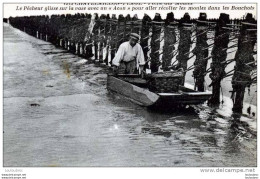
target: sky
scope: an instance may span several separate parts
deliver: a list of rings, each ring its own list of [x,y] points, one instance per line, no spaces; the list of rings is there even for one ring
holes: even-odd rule
[[[174,13],[175,18],[180,18],[187,12],[190,14],[191,18],[199,18],[199,13],[203,12],[207,13],[207,18],[218,18],[221,13],[228,13],[230,16],[230,18],[241,18],[247,13],[251,13],[256,17],[256,4],[250,3],[243,3],[238,4],[230,3],[214,3],[210,4],[188,3],[136,3],[133,5],[130,3],[119,4],[115,3],[107,3],[104,5],[99,5],[95,3],[34,3],[4,3],[4,18],[19,16],[41,15],[64,14],[87,13],[110,14],[114,14],[118,15],[121,14],[125,15],[128,14],[132,15],[137,14],[139,18],[142,18],[145,13],[153,18],[156,13],[160,13],[163,19],[165,18],[167,13],[172,12]],[[101,7],[106,7],[106,10],[102,10]],[[69,10],[69,6],[74,8]],[[222,7],[225,6],[225,8]]]

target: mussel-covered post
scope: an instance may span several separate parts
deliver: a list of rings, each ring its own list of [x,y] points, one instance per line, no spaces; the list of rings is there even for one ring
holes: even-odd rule
[[[116,52],[117,46],[117,27],[118,21],[115,14],[113,14],[111,20],[110,19],[111,25],[111,38],[109,42],[110,47],[111,61],[114,57]]]
[[[176,38],[175,28],[177,27],[173,26],[177,24],[174,21],[174,14],[172,13],[168,13],[166,18],[165,21],[164,39],[163,53],[162,60],[162,69],[164,70],[168,70],[169,66],[171,66],[171,62],[175,54],[175,50]]]
[[[145,61],[149,60],[148,59],[148,53],[149,49],[148,42],[150,37],[149,35],[151,24],[150,25],[151,19],[147,14],[145,14],[142,20],[141,37],[140,44],[142,47],[144,54]]]
[[[88,22],[84,14],[78,14],[74,17],[75,25],[75,26],[72,32],[71,43],[70,50],[73,52],[71,53],[79,54],[77,55],[81,56],[83,52],[82,47],[83,42],[86,34],[87,29],[87,25],[86,23]]]
[[[95,14],[92,16],[91,14],[87,14],[86,16],[88,21],[89,21],[88,26],[88,28],[85,35],[83,46],[83,56],[88,59],[92,57],[93,57],[94,53],[93,55],[93,49],[92,51],[94,39],[93,29],[95,24],[95,15],[97,14]]]
[[[196,87],[198,91],[204,91],[204,79],[207,66],[208,48],[207,40],[208,24],[206,23],[207,17],[208,16],[204,13],[200,13],[200,17],[199,17],[197,22],[196,37],[196,46],[193,52],[196,56],[196,58],[194,64],[194,69],[193,74],[195,81],[195,89]]]
[[[107,66],[109,64],[109,60],[108,62],[109,56],[109,45],[108,41],[109,42],[111,38],[111,26],[110,15],[108,14],[107,13],[105,27],[104,42],[104,56],[103,58]]]
[[[191,16],[187,13],[185,13],[183,17],[183,18],[180,19],[179,24],[179,33],[180,33],[178,49],[178,56],[177,54],[176,59],[178,62],[178,66],[184,70],[185,72],[187,69],[187,62],[190,58],[189,59],[190,50],[192,42],[191,40],[192,30],[192,25],[190,17]],[[187,73],[184,73],[184,74],[183,85],[185,81],[185,74]]]
[[[46,18],[45,24],[46,32],[46,41],[50,41],[51,34],[50,27],[50,19],[48,15]]]
[[[39,38],[42,39],[42,35],[44,30],[43,23],[43,17],[41,16],[39,16],[38,21],[39,21],[38,24],[39,25],[38,30],[39,34],[38,32],[39,35]],[[28,32],[29,32],[29,31],[28,30]]]
[[[67,33],[66,31],[67,27],[66,29],[68,22],[69,24],[68,17],[63,14],[62,14],[60,18],[60,22],[59,35],[62,40],[61,41],[62,48],[68,49],[67,48],[67,40],[66,35]]]
[[[48,41],[48,37],[49,39],[48,34],[48,29],[49,17],[48,16],[44,16],[44,26],[43,24],[44,29],[44,33],[45,37],[44,35],[45,39],[43,40]]]
[[[88,27],[90,23],[90,19],[88,18],[88,14],[82,14],[82,18],[81,22],[83,25],[82,29],[83,28],[82,30],[81,28],[81,33],[83,33],[80,39],[79,38],[78,47],[78,52],[79,56],[80,56],[84,57],[85,53],[84,55],[84,45],[87,40],[89,37]]]
[[[255,67],[255,60],[253,56],[255,43],[256,43],[257,29],[257,25],[255,20],[252,16],[252,14],[247,14],[246,19],[242,22],[242,26],[240,30],[240,35],[238,41],[238,48],[235,57],[236,64],[234,74],[232,80],[232,88],[233,86],[232,98],[234,102],[233,109],[234,112],[241,113],[243,108],[243,103],[245,88],[250,86],[252,82],[251,76],[250,74]]]
[[[69,51],[72,53],[76,53],[76,44],[80,38],[81,34],[80,33],[83,24],[80,23],[80,18],[81,20],[80,14],[74,14],[76,15],[72,16],[71,21],[72,21],[69,33]]]
[[[230,23],[229,16],[228,14],[221,13],[218,21],[216,25],[215,30],[214,45],[211,54],[212,55],[211,72],[209,76],[213,82],[210,84],[210,88],[212,85],[212,96],[209,101],[212,104],[216,105],[220,103],[220,95],[221,81],[225,75],[225,69],[226,65],[225,61],[227,57],[227,49],[229,41],[229,30],[230,29],[225,26]]]
[[[165,22],[162,22],[162,19],[159,13],[156,13],[154,18],[152,22],[152,29],[151,46],[151,51],[150,55],[151,59],[151,72],[158,72],[158,71],[160,64],[160,58],[159,60],[160,54],[159,52],[160,48],[160,40],[162,25]]]
[[[132,31],[132,20],[129,14],[125,17],[125,21],[124,36],[124,42],[129,40],[130,35]]]
[[[99,62],[101,62],[102,64],[103,60],[103,54],[105,46],[105,32],[106,24],[107,18],[106,20],[106,15],[102,14],[100,17],[100,26],[99,41],[99,57],[98,55]]]
[[[61,47],[64,48],[65,48],[66,44],[66,38],[64,34],[65,34],[64,30],[66,27],[67,21],[67,17],[63,14],[62,14],[59,19],[60,23],[59,29],[58,33],[61,40]]]
[[[58,31],[59,33],[60,21],[60,16],[56,15],[52,15],[50,19],[49,25],[50,37],[49,39],[51,43],[52,43],[57,46],[61,46],[61,40],[59,36],[59,35]]]
[[[131,32],[134,33],[140,34],[140,32],[142,25],[142,20],[139,20],[136,14],[135,14],[132,19],[131,26]]]
[[[125,40],[124,37],[125,31],[124,33],[125,29],[125,19],[123,15],[121,13],[118,18],[118,22],[117,35],[117,45],[116,49],[120,48],[119,47],[124,41]]]
[[[94,48],[95,61],[96,60],[99,58],[98,54],[99,44],[99,35],[100,21],[97,13],[95,13],[95,21],[94,21],[95,23],[93,27],[93,32],[92,30],[93,34]]]

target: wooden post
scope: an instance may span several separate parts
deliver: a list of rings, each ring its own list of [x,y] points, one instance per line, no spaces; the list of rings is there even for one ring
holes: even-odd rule
[[[88,28],[85,35],[84,39],[84,43],[82,45],[83,50],[83,54],[86,59],[88,59],[94,56],[92,48],[93,48],[94,36],[93,31],[95,23],[95,16],[98,14],[94,14],[93,16],[90,14],[85,15],[87,16],[87,21],[89,21],[88,26]]]
[[[233,89],[232,96],[234,102],[233,109],[234,112],[241,113],[243,108],[243,103],[245,88],[250,86],[252,82],[250,73],[255,67],[255,60],[253,56],[253,50],[256,42],[257,30],[257,25],[255,19],[253,19],[252,14],[247,14],[245,20],[241,22],[242,26],[240,30],[240,35],[238,41],[238,48],[235,57],[236,64],[234,74],[232,80],[232,85]]]
[[[115,56],[117,47],[117,29],[118,25],[117,27],[118,22],[115,14],[113,14],[111,20],[110,19],[111,27],[111,38],[109,42],[111,59],[112,61]]]
[[[46,16],[45,24],[46,34],[46,41],[50,41],[51,34],[50,31],[50,20],[49,16]]]
[[[148,59],[148,52],[149,50],[148,41],[150,38],[149,34],[151,25],[151,18],[146,14],[144,14],[144,16],[142,20],[142,22],[141,37],[140,44],[142,47],[144,54],[145,61],[149,60]]]
[[[168,13],[166,18],[165,21],[164,41],[163,53],[162,60],[162,69],[167,71],[169,67],[170,65],[171,67],[171,62],[174,56],[174,52],[175,48],[174,44],[176,43],[176,36],[174,22],[174,15],[171,11],[171,13]]]
[[[134,33],[140,34],[140,32],[142,25],[142,20],[139,20],[137,15],[135,14],[132,19],[131,22],[131,32]]]
[[[47,26],[48,20],[48,16],[43,16],[43,26],[44,40],[47,41],[48,41],[48,34],[47,36],[48,32]]]
[[[65,38],[64,44],[64,48],[67,49],[68,47],[67,48],[68,42],[67,38]]]
[[[184,71],[187,70],[187,62],[190,58],[189,59],[191,44],[192,44],[191,40],[192,30],[191,31],[192,26],[192,22],[188,13],[185,13],[183,17],[183,18],[180,19],[179,24],[179,30],[180,36],[178,48],[178,54],[176,57],[176,59],[178,62],[177,66],[183,69]],[[185,77],[186,73],[184,73],[184,77],[182,85],[184,85],[185,81]]]
[[[76,53],[76,47],[77,43],[76,45],[75,41],[71,40],[70,47],[70,52],[74,54]]]
[[[102,14],[100,17],[99,22],[100,22],[99,27],[100,25],[99,41],[99,56],[98,58],[100,63],[101,63],[105,62],[103,60],[103,54],[105,46],[105,30],[106,24],[107,18],[106,20],[106,15]]]
[[[225,61],[227,57],[227,49],[229,41],[229,29],[226,28],[226,24],[230,24],[229,15],[227,14],[221,13],[218,21],[215,28],[215,35],[214,44],[211,55],[212,55],[211,72],[209,76],[213,82],[209,85],[212,86],[212,95],[209,101],[210,104],[217,105],[220,103],[220,93],[221,81],[225,75],[225,69],[226,65]]]
[[[116,49],[118,49],[118,48],[124,41],[125,40],[124,37],[125,31],[124,33],[125,29],[125,19],[123,15],[121,14],[120,13],[118,20],[117,36],[117,45]]]
[[[104,42],[104,56],[103,58],[106,64],[107,66],[109,62],[109,41],[111,38],[111,25],[110,16],[111,15],[107,14],[106,19],[105,29]]]
[[[117,27],[118,21],[115,15],[116,14],[113,14],[111,20],[110,19],[111,25],[111,38],[109,42],[110,48],[111,59],[112,61],[116,53],[117,47]]]
[[[97,13],[95,13],[95,23],[93,29],[93,33],[94,49],[94,54],[95,60],[98,60],[99,56],[98,57],[98,52],[99,46],[98,48],[99,42],[99,33],[100,23],[99,18]]]
[[[58,15],[56,19],[55,17],[52,23],[52,27],[54,27],[54,31],[56,38],[55,39],[56,45],[58,45],[59,39],[63,39],[61,35],[60,34],[60,29],[62,20],[61,22],[61,17],[59,14],[59,17]]]
[[[205,57],[208,57],[208,49],[207,38],[208,24],[204,22],[207,20],[207,15],[204,13],[200,13],[200,17],[198,19],[196,33],[196,38],[197,38],[196,42],[196,46],[193,52],[196,56],[196,58],[194,64],[194,69],[193,74],[195,81],[195,88],[199,89],[197,90],[200,91],[204,91],[204,78],[207,66],[207,61],[209,60]]]
[[[75,53],[76,55],[80,55],[79,50],[80,50],[78,41],[75,45]]]
[[[132,20],[129,14],[127,14],[126,18],[125,16],[125,21],[124,36],[124,42],[128,41],[131,33],[132,31]]]
[[[71,43],[69,39],[67,42],[67,50],[70,50],[70,43]]]
[[[162,25],[163,23],[161,17],[159,13],[156,13],[154,18],[152,22],[152,29],[151,46],[151,51],[150,55],[151,59],[151,72],[158,72],[158,71],[160,64],[160,58],[159,60],[160,54],[159,55],[160,45],[160,40]]]
[[[82,42],[78,42],[80,43],[77,43],[77,53],[80,57],[81,56],[83,55]]]
[[[63,47],[63,39],[60,39],[60,41],[59,46],[62,47]]]

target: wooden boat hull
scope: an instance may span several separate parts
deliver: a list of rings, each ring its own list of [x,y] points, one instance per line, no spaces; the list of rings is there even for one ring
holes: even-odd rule
[[[181,88],[181,92],[177,93],[154,93],[145,88],[145,81],[141,81],[144,80],[139,78],[133,77],[117,77],[110,75],[108,75],[107,82],[107,89],[111,91],[115,92],[123,96],[140,105],[148,107],[160,106],[161,107],[175,107],[183,105],[190,105],[199,104],[203,103],[209,99],[212,93],[210,92],[198,92],[188,88],[182,86]]]

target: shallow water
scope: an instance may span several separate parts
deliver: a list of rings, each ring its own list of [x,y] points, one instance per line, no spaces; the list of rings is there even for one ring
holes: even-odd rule
[[[210,108],[205,105],[196,106],[194,111],[163,113],[152,111],[131,103],[117,95],[111,94],[106,90],[106,68],[87,62],[83,59],[56,47],[47,42],[41,41],[5,24],[4,29],[4,166],[19,166],[23,167],[42,166],[176,166],[256,166],[256,138],[254,131],[255,118],[250,118],[243,116],[235,119],[226,114],[227,106],[217,109]]]

